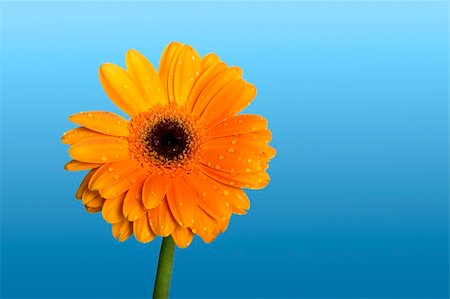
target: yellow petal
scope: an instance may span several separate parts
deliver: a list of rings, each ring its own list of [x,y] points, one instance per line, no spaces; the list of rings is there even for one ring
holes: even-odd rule
[[[128,125],[128,121],[122,117],[116,114],[110,112],[98,111],[90,111],[88,112],[82,112],[75,114],[71,115],[69,118],[70,121],[92,130],[98,132],[109,135],[120,136],[125,136],[125,137],[129,135]]]
[[[82,127],[77,127],[79,128],[75,128],[68,131],[63,134],[61,139],[62,143],[72,145],[76,143],[87,139],[94,138],[102,137],[106,137],[107,135]]]
[[[141,217],[147,212],[142,202],[142,189],[144,180],[141,181],[135,184],[129,189],[125,197],[123,205],[123,212],[125,217],[130,221],[134,221]]]
[[[133,229],[135,237],[138,241],[143,243],[147,243],[153,240],[156,236],[153,232],[150,227],[148,218],[147,214],[144,214],[143,216],[133,222]]]
[[[137,183],[139,183],[145,179],[148,173],[142,168],[137,168],[136,170],[129,174],[115,181],[111,184],[99,190],[101,196],[108,199],[114,197],[118,196],[129,189],[132,186]]]
[[[168,204],[173,215],[179,225],[185,227],[189,227],[193,224],[195,217],[195,213],[197,205],[197,194],[195,190],[192,185],[188,183],[184,177],[176,177],[171,180],[166,196]]]
[[[169,182],[169,178],[164,176],[152,175],[149,175],[146,180],[143,187],[143,195],[142,199],[144,206],[148,209],[152,209],[160,204],[164,198],[166,194],[168,188]]]
[[[88,169],[97,168],[102,165],[101,164],[93,163],[87,163],[75,160],[71,160],[73,161],[68,162],[64,167],[65,170],[74,171],[86,170]]]
[[[178,227],[172,232],[172,236],[177,246],[181,248],[185,248],[189,246],[193,239],[194,235],[191,230],[190,228],[184,228],[180,226],[176,226]]]
[[[82,194],[83,196],[84,191],[88,189],[88,184],[92,176],[95,172],[98,169],[91,169],[86,175],[82,181],[76,193],[75,197],[78,199],[82,199]]]
[[[163,91],[165,96],[170,102],[174,102],[173,89],[173,82],[175,63],[179,54],[184,46],[184,45],[178,42],[172,42],[164,50],[160,60],[159,71],[159,76],[163,87]]]
[[[123,221],[125,218],[122,207],[123,207],[123,202],[125,195],[125,193],[122,194],[116,197],[105,200],[102,210],[102,216],[106,222],[111,223],[117,223]]]
[[[69,149],[69,153],[72,158],[83,162],[94,163],[99,163],[116,162],[124,160],[129,159],[128,144],[127,140],[117,137],[101,137],[93,139],[89,139],[79,142],[75,144]]]
[[[103,164],[95,173],[92,177],[89,183],[89,190],[98,190],[112,184],[119,179],[124,177],[133,172],[137,169],[140,168],[140,164],[136,160],[128,159],[123,161],[111,163]]]
[[[150,103],[146,100],[136,84],[128,73],[120,67],[116,65],[108,63],[101,66],[99,72],[100,81],[105,91],[111,100],[121,109],[126,113],[131,116],[137,115],[139,112],[148,111],[150,107]]]
[[[122,220],[124,221],[112,224],[112,233],[115,238],[120,242],[122,242],[126,240],[130,237],[133,232],[133,227],[132,223],[127,220]]]
[[[185,105],[190,92],[198,77],[200,73],[201,65],[200,58],[197,52],[193,48],[189,46],[182,47],[182,49],[178,58],[175,62],[174,76],[173,89],[174,87],[173,95],[175,102],[179,105]]]
[[[148,212],[149,222],[152,229],[155,234],[161,236],[165,237],[171,234],[177,225],[175,220],[171,213],[166,199],[164,199],[158,206]]]
[[[218,124],[208,129],[207,136],[210,137],[217,137],[234,136],[249,133],[256,132],[267,129],[267,121],[264,117],[257,115],[246,114],[242,114],[231,117],[224,120]]]
[[[152,107],[157,104],[161,104],[163,105],[168,103],[164,95],[163,88],[159,77],[154,67],[142,54],[135,50],[128,50],[126,57],[126,62],[127,70],[134,80],[144,93],[149,102]]]

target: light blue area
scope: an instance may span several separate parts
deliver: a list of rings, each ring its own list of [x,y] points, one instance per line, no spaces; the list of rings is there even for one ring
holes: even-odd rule
[[[137,48],[156,65],[164,46],[173,39],[191,44],[202,54],[213,51],[229,64],[242,66],[245,78],[257,86],[259,95],[247,111],[268,117],[278,155],[270,167],[271,185],[262,191],[250,192],[252,207],[247,217],[234,217],[227,232],[209,246],[197,240],[186,250],[177,250],[172,291],[173,297],[204,297],[425,298],[449,298],[448,188],[448,4],[444,2],[312,2],[164,3],[125,2],[107,3],[6,2],[2,4],[2,84],[1,109],[2,191],[1,195],[2,253],[1,297],[116,298],[146,298],[151,293],[160,241],[144,245],[133,240],[120,244],[112,238],[109,225],[98,215],[87,214],[73,195],[83,174],[66,172],[61,168],[69,158],[60,140],[60,134],[73,126],[66,119],[73,112],[96,109],[118,111],[104,94],[97,78],[98,66],[105,61],[123,65],[126,49]]]

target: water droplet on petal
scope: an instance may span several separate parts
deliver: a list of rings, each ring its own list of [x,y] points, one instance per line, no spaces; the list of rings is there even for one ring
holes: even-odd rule
[[[226,158],[222,155],[219,155],[218,158],[219,160],[223,160]]]
[[[102,156],[101,158],[101,162],[102,160],[103,162],[107,161],[107,157],[106,156]]]

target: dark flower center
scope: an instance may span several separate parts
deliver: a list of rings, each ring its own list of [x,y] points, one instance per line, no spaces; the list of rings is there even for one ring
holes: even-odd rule
[[[150,148],[165,160],[173,161],[181,159],[187,152],[189,148],[190,138],[186,131],[186,128],[181,124],[173,120],[162,120],[151,129],[145,139],[146,144]]]

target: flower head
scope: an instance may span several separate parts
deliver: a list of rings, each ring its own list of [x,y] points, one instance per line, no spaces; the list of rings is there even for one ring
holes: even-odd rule
[[[99,70],[100,81],[110,99],[129,116],[128,120],[114,113],[99,111],[82,112],[72,115],[69,120],[80,126],[65,133],[62,138],[62,142],[70,145],[69,154],[74,159],[65,165],[66,170],[89,170],[76,193],[76,198],[81,199],[87,211],[92,213],[101,212],[104,219],[112,225],[113,235],[120,241],[124,241],[133,233],[139,242],[149,242],[157,236],[172,236],[179,248],[188,246],[196,233],[206,242],[210,242],[221,232],[226,230],[232,214],[245,214],[251,203],[242,188],[257,189],[265,187],[269,181],[267,170],[269,160],[275,156],[275,150],[268,144],[272,136],[267,127],[267,120],[257,115],[239,114],[256,96],[256,88],[242,79],[242,70],[237,67],[229,67],[214,54],[209,54],[202,57],[190,46],[174,42],[167,46],[162,55],[158,73],[146,58],[135,50],[128,51],[126,57],[126,70],[114,64],[103,64]]]

